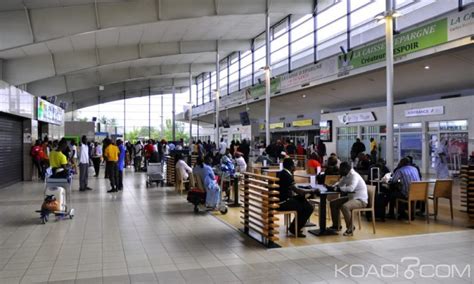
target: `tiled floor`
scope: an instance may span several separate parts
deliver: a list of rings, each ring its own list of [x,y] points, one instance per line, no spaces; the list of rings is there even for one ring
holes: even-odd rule
[[[77,213],[73,220],[51,221],[45,225],[40,225],[38,215],[33,211],[40,207],[42,199],[42,184],[35,182],[25,182],[0,190],[0,283],[120,283],[345,283],[363,282],[368,283],[399,282],[432,283],[474,283],[474,231],[466,231],[381,239],[267,250],[239,233],[213,216],[206,214],[195,215],[183,197],[176,195],[171,188],[145,188],[143,174],[126,173],[124,193],[106,194],[107,184],[104,179],[90,178],[90,186],[96,189],[90,192],[73,191],[73,203]],[[406,270],[409,265],[416,263],[416,259],[406,259],[402,264],[401,257],[418,257],[422,264],[432,265]],[[447,278],[423,278],[434,273],[438,276],[455,276]],[[404,277],[413,275],[414,279],[408,279]]]

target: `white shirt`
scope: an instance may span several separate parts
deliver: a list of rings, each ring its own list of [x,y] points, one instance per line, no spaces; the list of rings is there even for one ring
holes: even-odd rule
[[[223,155],[226,153],[227,147],[227,143],[226,145],[225,141],[221,141],[223,142],[220,142],[219,148],[219,152],[222,156]]]
[[[89,146],[88,148],[87,144],[81,144],[80,149],[80,164],[89,164]]]
[[[185,180],[189,178],[189,174],[187,173],[192,173],[192,168],[187,165],[183,160],[179,160],[176,165],[176,169],[180,172],[181,177]]]
[[[247,165],[244,158],[242,157],[240,157],[235,159],[237,167],[238,167],[238,172],[242,173],[246,172],[247,166]]]
[[[168,144],[165,144],[162,146],[163,150],[163,154],[165,155],[169,155],[170,147],[169,148]]]
[[[141,144],[136,144],[135,146],[134,144],[135,152],[135,157],[141,157],[142,155],[142,150],[143,148]]]
[[[99,144],[95,147],[94,152],[95,153],[94,156],[97,157],[101,157],[102,155],[102,146]]]
[[[77,158],[77,149],[76,145],[73,145],[71,148],[71,149],[73,153],[72,154],[73,156],[71,157],[76,158]]]
[[[367,186],[364,181],[362,177],[352,168],[347,176],[341,178],[334,186],[338,185],[342,192],[352,193],[351,195],[353,199],[360,200],[368,204],[368,195]]]

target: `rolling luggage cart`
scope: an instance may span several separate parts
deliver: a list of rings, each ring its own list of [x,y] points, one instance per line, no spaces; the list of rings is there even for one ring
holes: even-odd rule
[[[50,214],[54,214],[57,220],[67,218],[73,219],[75,212],[72,206],[71,198],[72,182],[72,173],[66,178],[56,178],[46,177],[45,180],[44,195],[46,198],[52,196],[58,201],[59,205],[59,210],[54,211],[50,211],[43,208],[40,210],[35,211],[40,213],[40,218],[43,225],[48,221]]]
[[[163,167],[161,163],[148,163],[147,172],[146,188],[152,185],[152,183],[156,183],[156,184],[160,183],[163,187],[164,184],[164,180]]]

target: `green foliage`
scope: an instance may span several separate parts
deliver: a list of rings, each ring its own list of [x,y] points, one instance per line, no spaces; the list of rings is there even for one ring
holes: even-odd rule
[[[167,119],[165,123],[163,131],[160,131],[158,128],[151,126],[150,129],[146,126],[135,128],[133,130],[126,133],[126,139],[129,141],[135,141],[139,139],[146,139],[151,138],[157,140],[164,139],[168,141],[172,141],[172,123],[171,119]],[[176,133],[176,141],[182,138],[186,141],[189,137],[189,133],[185,130],[184,123],[176,122],[175,135]]]

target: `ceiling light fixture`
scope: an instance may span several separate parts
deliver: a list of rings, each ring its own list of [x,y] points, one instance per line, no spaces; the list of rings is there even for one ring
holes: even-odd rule
[[[99,91],[104,91],[105,87],[103,85],[99,85]]]
[[[306,94],[304,94],[303,93],[302,98],[306,98]]]
[[[425,65],[424,68],[425,70],[429,70],[430,68],[430,66],[429,65]]]

